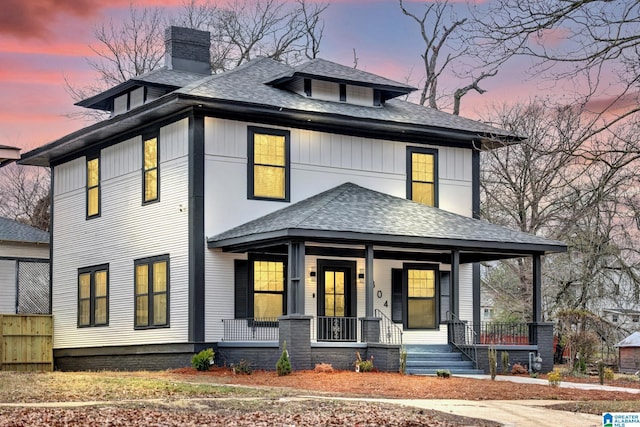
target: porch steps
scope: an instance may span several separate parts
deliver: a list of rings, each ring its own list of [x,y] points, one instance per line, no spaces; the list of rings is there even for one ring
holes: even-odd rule
[[[435,375],[437,370],[443,369],[449,370],[452,375],[479,374],[483,374],[483,370],[475,369],[473,363],[465,358],[465,356],[448,345],[405,345],[407,356],[406,373],[416,375]]]

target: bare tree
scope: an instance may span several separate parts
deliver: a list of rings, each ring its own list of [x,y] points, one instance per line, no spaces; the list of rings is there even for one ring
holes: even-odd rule
[[[329,4],[315,3],[311,6],[307,0],[297,0],[293,3],[282,0],[237,0],[221,6],[209,0],[185,0],[182,11],[175,17],[171,17],[161,8],[139,8],[131,4],[129,14],[125,20],[116,22],[112,20],[97,27],[94,32],[97,43],[91,47],[97,59],[87,59],[88,63],[96,72],[97,78],[95,83],[86,87],[79,87],[67,80],[67,90],[75,100],[85,99],[131,78],[162,67],[164,53],[164,30],[169,21],[187,27],[210,31],[212,39],[211,58],[211,68],[213,73],[230,70],[255,57],[261,55],[285,62],[294,63],[306,58],[314,58],[318,55],[324,27],[321,17]],[[104,118],[100,113],[96,118]]]
[[[481,80],[497,75],[497,68],[487,69],[470,69],[463,64],[463,60],[468,59],[474,56],[471,49],[474,42],[470,35],[469,19],[456,17],[448,0],[438,0],[426,3],[424,13],[418,14],[410,11],[405,6],[403,0],[399,0],[399,5],[403,14],[410,18],[419,28],[424,45],[424,49],[421,55],[424,69],[424,79],[421,85],[419,104],[423,105],[427,104],[432,108],[437,109],[441,108],[440,101],[443,96],[439,87],[439,82],[444,73],[451,73],[459,78],[470,82],[455,90],[451,96],[453,103],[453,114],[459,115],[462,97],[472,90],[481,94],[486,92],[480,86]]]
[[[534,66],[527,70],[533,75],[540,75],[552,81],[575,82],[576,97],[580,94],[582,104],[596,96],[608,99],[598,108],[611,110],[623,101],[628,108],[620,114],[627,116],[638,112],[638,96],[640,69],[640,2],[620,0],[603,1],[599,0],[497,0],[474,8],[474,29],[482,38],[482,54],[487,60],[501,63],[515,56],[525,56],[534,60]]]
[[[564,241],[570,246],[567,254],[547,257],[543,284],[547,297],[545,306],[548,316],[564,308],[599,311],[608,304],[617,304],[621,301],[637,301],[640,290],[640,258],[635,213],[640,210],[636,171],[640,165],[640,141],[638,124],[630,120],[620,121],[604,130],[601,123],[581,108],[572,106],[554,106],[546,102],[537,101],[523,106],[516,106],[499,111],[496,121],[500,126],[529,137],[523,142],[483,153],[482,187],[483,191],[482,216],[490,221]],[[501,306],[526,319],[531,296],[530,260],[503,262],[485,277],[486,284],[504,298]],[[504,280],[505,275],[513,280]]]
[[[0,215],[48,231],[49,223],[49,187],[50,183],[49,170],[44,168],[38,167],[21,166],[14,163],[0,169]]]

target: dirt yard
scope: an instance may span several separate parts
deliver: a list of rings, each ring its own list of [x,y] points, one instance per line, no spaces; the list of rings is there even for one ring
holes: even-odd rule
[[[491,399],[549,399],[574,401],[558,409],[586,412],[599,410],[598,402],[604,402],[610,409],[615,402],[620,411],[639,410],[640,395],[621,392],[579,391],[542,385],[527,385],[501,381],[479,380],[454,377],[447,379],[401,375],[393,373],[373,373],[300,371],[280,378],[274,372],[256,371],[249,375],[234,375],[230,369],[217,368],[205,373],[186,368],[178,370],[157,372],[0,373],[0,425],[5,426],[248,426],[444,426],[496,426],[493,422],[461,417],[450,414],[395,405],[313,398],[308,396],[450,399],[482,400]],[[640,387],[637,381],[617,381],[615,385]]]

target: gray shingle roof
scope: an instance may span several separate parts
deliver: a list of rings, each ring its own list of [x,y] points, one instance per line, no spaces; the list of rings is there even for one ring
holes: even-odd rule
[[[209,77],[177,90],[176,92],[204,98],[253,104],[304,112],[322,113],[329,115],[338,115],[350,118],[395,122],[401,124],[408,124],[459,130],[485,135],[515,136],[508,132],[480,122],[397,99],[390,100],[382,107],[365,106],[307,98],[295,93],[268,85],[275,77],[296,71],[291,67],[268,58],[257,58],[229,72]],[[363,74],[372,75],[336,64],[336,68],[351,70],[356,75]],[[325,61],[316,64],[332,63]],[[390,80],[379,78],[389,82]]]
[[[236,242],[243,239],[259,241],[262,236],[291,235],[291,230],[300,230],[295,235],[320,236],[324,234],[336,236],[336,232],[349,234],[352,240],[355,236],[362,236],[362,240],[373,239],[398,243],[409,242],[425,245],[436,245],[503,250],[543,252],[558,252],[567,250],[564,243],[517,231],[453,213],[361,187],[350,182],[339,186],[212,237],[208,240],[210,247],[223,247],[231,242]]]
[[[42,243],[49,244],[49,233],[45,231],[32,227],[4,217],[0,217],[0,241],[31,243]]]

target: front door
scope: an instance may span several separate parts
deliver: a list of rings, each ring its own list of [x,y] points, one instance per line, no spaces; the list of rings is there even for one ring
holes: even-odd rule
[[[356,263],[352,261],[332,260],[318,260],[318,270],[319,274],[318,287],[318,341],[357,341],[356,293],[355,286],[355,275]]]

